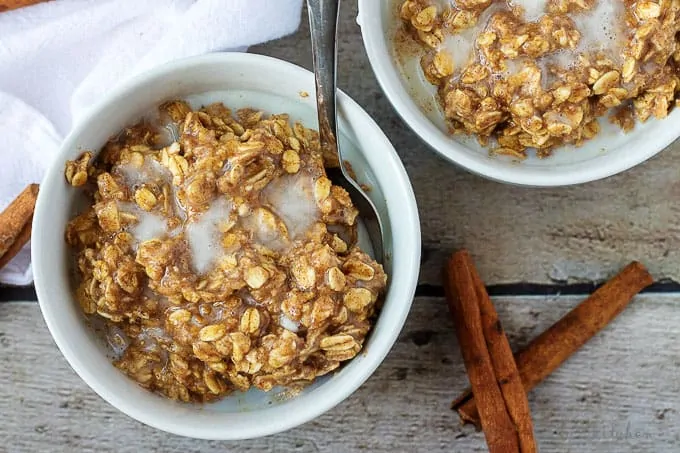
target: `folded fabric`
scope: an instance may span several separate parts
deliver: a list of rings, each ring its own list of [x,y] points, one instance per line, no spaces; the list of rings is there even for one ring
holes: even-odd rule
[[[59,144],[75,122],[109,90],[124,79],[171,60],[215,51],[244,50],[251,45],[281,37],[296,30],[301,18],[301,0],[56,0],[0,14],[0,152],[4,164],[0,166],[0,211],[29,183],[39,182],[58,150]],[[31,283],[30,254],[27,247],[0,274],[0,282],[18,285]]]

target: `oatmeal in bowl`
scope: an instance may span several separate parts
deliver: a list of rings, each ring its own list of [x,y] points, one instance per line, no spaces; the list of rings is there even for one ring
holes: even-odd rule
[[[319,149],[315,98],[299,94],[314,92],[314,74],[287,63],[260,55],[227,53],[196,57],[171,63],[131,80],[112,91],[73,130],[43,182],[34,217],[32,247],[36,291],[44,319],[59,349],[78,375],[107,402],[141,422],[175,434],[206,439],[243,439],[273,434],[312,420],[344,400],[367,380],[385,358],[405,322],[418,280],[420,237],[416,200],[404,169],[393,147],[368,115],[346,95],[338,92],[339,140],[356,175],[384,219],[385,261],[378,264],[351,199],[328,179],[326,169],[335,163]]]
[[[144,121],[123,130],[105,145],[95,161],[89,151],[65,165],[68,183],[87,192],[89,206],[67,224],[66,240],[76,253],[78,281],[76,295],[84,313],[103,321],[108,340],[116,354],[115,365],[142,386],[175,400],[206,402],[254,387],[267,392],[276,386],[301,387],[359,354],[388,281],[382,266],[356,244],[357,212],[344,188],[333,185],[326,175],[317,132],[294,123],[284,114],[265,116],[262,111],[245,108],[235,112],[218,102],[195,111],[184,101],[174,101],[161,104],[158,121]]]
[[[679,72],[680,54],[677,35],[680,31],[680,1],[552,0],[546,5],[546,12],[529,10],[520,3],[480,0],[466,1],[442,7],[432,0],[404,0],[399,11],[407,33],[424,46],[421,64],[426,79],[437,87],[444,114],[453,133],[474,134],[484,146],[492,139],[497,143],[490,152],[526,158],[527,149],[534,149],[539,157],[548,157],[555,148],[569,144],[580,145],[600,133],[599,118],[606,115],[626,132],[633,129],[636,121],[646,122],[651,116],[663,120],[680,100]]]
[[[676,1],[550,0],[542,1],[450,0],[388,0],[381,2],[360,1],[360,22],[369,57],[383,89],[404,119],[424,140],[446,157],[475,172],[500,180],[525,185],[562,185],[597,179],[623,170],[655,154],[677,138],[680,57],[678,39],[680,28],[680,4]]]

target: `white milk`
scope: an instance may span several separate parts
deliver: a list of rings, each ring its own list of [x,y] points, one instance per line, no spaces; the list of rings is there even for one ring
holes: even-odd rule
[[[441,48],[452,57],[454,64],[454,70],[457,72],[464,67],[468,65],[473,56],[474,45],[476,37],[480,34],[486,24],[481,25],[481,19],[478,25],[453,35],[446,35],[442,44]]]
[[[273,229],[271,224],[263,218],[265,214],[263,210],[256,210],[250,215],[241,219],[240,227],[241,226],[252,233],[252,237],[255,242],[275,251],[282,251],[287,246],[287,242],[282,237],[278,229],[274,224]]]
[[[133,202],[118,202],[118,207],[120,211],[129,213],[135,215],[139,219],[137,223],[129,226],[127,230],[137,242],[142,242],[156,238],[162,238],[168,234],[167,222],[163,216],[157,213],[144,211]]]
[[[133,214],[138,218],[138,223],[132,225],[127,229],[138,242],[143,242],[151,239],[164,237],[168,231],[166,220],[159,214],[145,211],[140,208],[133,202],[118,202],[119,210]],[[113,173],[122,176],[125,184],[133,191],[141,185],[150,181],[169,181],[172,177],[171,173],[157,161],[151,157],[145,156],[144,163],[140,169],[129,163],[118,165],[113,168]]]
[[[296,321],[292,320],[282,313],[279,318],[279,323],[284,329],[297,333],[300,328],[300,324]]]
[[[454,63],[454,67],[456,72],[468,65],[473,57],[475,49],[475,42],[477,38],[484,30],[487,26],[492,15],[500,11],[507,10],[503,5],[491,4],[480,16],[476,25],[453,35],[449,34],[445,35],[444,40],[440,48],[452,56]]]
[[[455,0],[434,0],[433,2],[435,6],[437,6],[440,13],[443,9],[455,6],[456,4]]]
[[[133,189],[141,185],[150,181],[162,180],[163,181],[170,181],[172,176],[168,169],[151,157],[145,156],[143,165],[140,169],[129,163],[118,165],[114,167],[113,172],[122,175],[126,185]]]
[[[152,327],[150,328],[144,327],[136,338],[138,342],[143,342],[143,346],[142,350],[146,352],[155,352],[158,348],[158,340],[164,340],[166,341],[170,339],[167,333],[164,328],[158,327]]]
[[[271,208],[274,213],[282,219],[288,230],[289,235],[292,240],[302,237],[309,228],[319,219],[320,213],[316,204],[313,193],[314,178],[300,173],[293,175],[285,175],[271,182],[262,193],[262,201]]]
[[[547,0],[512,0],[507,3],[512,7],[518,6],[522,8],[524,12],[523,17],[524,21],[529,22],[534,22],[538,20],[546,12]]]
[[[538,66],[542,69],[544,86],[552,82],[553,78],[549,71],[550,65],[568,69],[572,68],[577,64],[579,55],[588,54],[594,52],[602,52],[616,64],[622,64],[622,53],[625,41],[625,8],[622,1],[615,0],[598,0],[591,11],[570,15],[581,35],[578,46],[573,50],[562,50],[537,59]]]
[[[620,62],[622,49],[625,43],[626,26],[625,21],[625,7],[623,2],[619,0],[596,0],[594,8],[587,12],[570,15],[582,35],[581,40],[577,49],[577,53],[592,51],[601,51],[613,58],[615,62]]]
[[[122,357],[125,351],[129,345],[129,340],[127,336],[120,327],[115,324],[111,324],[106,326],[106,340],[114,359],[118,360]]]
[[[228,220],[233,209],[233,203],[222,195],[212,202],[208,210],[200,215],[199,218],[185,225],[186,238],[191,252],[192,260],[195,270],[199,273],[204,273],[208,271],[210,267],[222,253],[221,236],[219,224]]]
[[[543,77],[544,81],[548,79],[547,66],[554,65],[567,68],[575,64],[578,55],[588,52],[599,51],[603,52],[617,63],[621,63],[621,54],[625,41],[625,6],[620,0],[597,0],[592,10],[581,13],[569,14],[581,34],[581,38],[577,47],[574,51],[561,51],[539,58],[536,63],[543,69]],[[475,40],[486,28],[492,15],[506,9],[502,3],[495,3],[485,10],[475,26],[454,35],[446,35],[441,49],[447,51],[453,58],[456,71],[467,65],[474,56],[475,50]],[[514,0],[507,3],[511,6],[521,6],[524,10],[524,21],[531,22],[539,20],[546,12],[547,0]],[[513,65],[511,60],[507,60],[508,66],[512,68],[505,75],[516,72],[515,68],[522,67],[521,63]]]
[[[138,223],[130,227],[129,231],[137,241],[142,242],[156,238],[161,238],[167,234],[167,222],[162,216],[158,215],[138,209],[136,214],[139,220]]]

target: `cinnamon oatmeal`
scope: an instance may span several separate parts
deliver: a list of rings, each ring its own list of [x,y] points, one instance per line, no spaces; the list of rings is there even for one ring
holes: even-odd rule
[[[207,402],[254,387],[267,391],[276,386],[300,387],[333,370],[360,352],[387,283],[383,268],[355,244],[357,212],[346,191],[327,179],[317,133],[298,124],[291,126],[287,115],[266,116],[253,109],[240,109],[235,115],[221,103],[195,110],[180,100],[161,105],[161,117],[169,120],[167,129],[144,121],[126,129],[104,146],[96,160],[89,151],[65,166],[67,182],[84,190],[91,205],[67,225],[66,239],[77,255],[78,285],[76,295],[84,313],[105,322],[108,341],[116,354],[115,365],[144,387],[176,400]]]
[[[651,117],[662,119],[680,102],[680,0],[550,0],[546,2],[485,0],[400,0],[400,15],[407,33],[421,45],[421,65],[425,78],[438,88],[438,98],[452,133],[475,134],[482,145],[492,145],[493,152],[524,158],[528,149],[535,149],[539,157],[548,156],[554,148],[567,144],[579,145],[599,133],[599,117],[610,115],[610,121],[629,131],[636,120],[644,122]]]

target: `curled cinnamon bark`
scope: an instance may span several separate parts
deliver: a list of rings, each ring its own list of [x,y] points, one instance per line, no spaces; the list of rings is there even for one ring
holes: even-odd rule
[[[566,360],[578,349],[616,317],[641,290],[653,283],[653,278],[640,262],[632,262],[618,274],[547,330],[536,338],[522,351],[515,356],[520,378],[526,393],[532,389]],[[472,388],[467,390],[452,403],[452,409],[456,410],[464,423],[472,423],[479,429],[483,428],[478,408],[479,404]]]
[[[536,453],[537,449],[528,399],[520,377],[510,344],[500,322],[496,311],[481,279],[472,265],[471,270],[472,277],[477,294],[477,300],[481,315],[483,332],[490,355],[496,378],[500,385],[501,392],[505,401],[509,415],[517,430],[521,453]],[[470,260],[469,255],[465,253]]]
[[[0,214],[0,269],[13,258],[30,239],[31,231],[31,224],[39,187],[37,184],[31,184],[19,194],[15,200]]]
[[[48,0],[0,0],[0,12],[16,9],[27,6],[47,1]]]
[[[30,240],[32,229],[32,216],[19,234],[16,238],[15,241],[0,258],[0,270],[11,261],[21,250],[26,243]]]
[[[472,388],[472,393],[476,395],[479,420],[485,435],[490,452],[509,453],[513,452],[532,453],[536,451],[536,446],[528,403],[508,341],[499,322],[497,314],[475,269],[468,251],[459,251],[450,258],[446,267],[445,290],[461,350]]]

